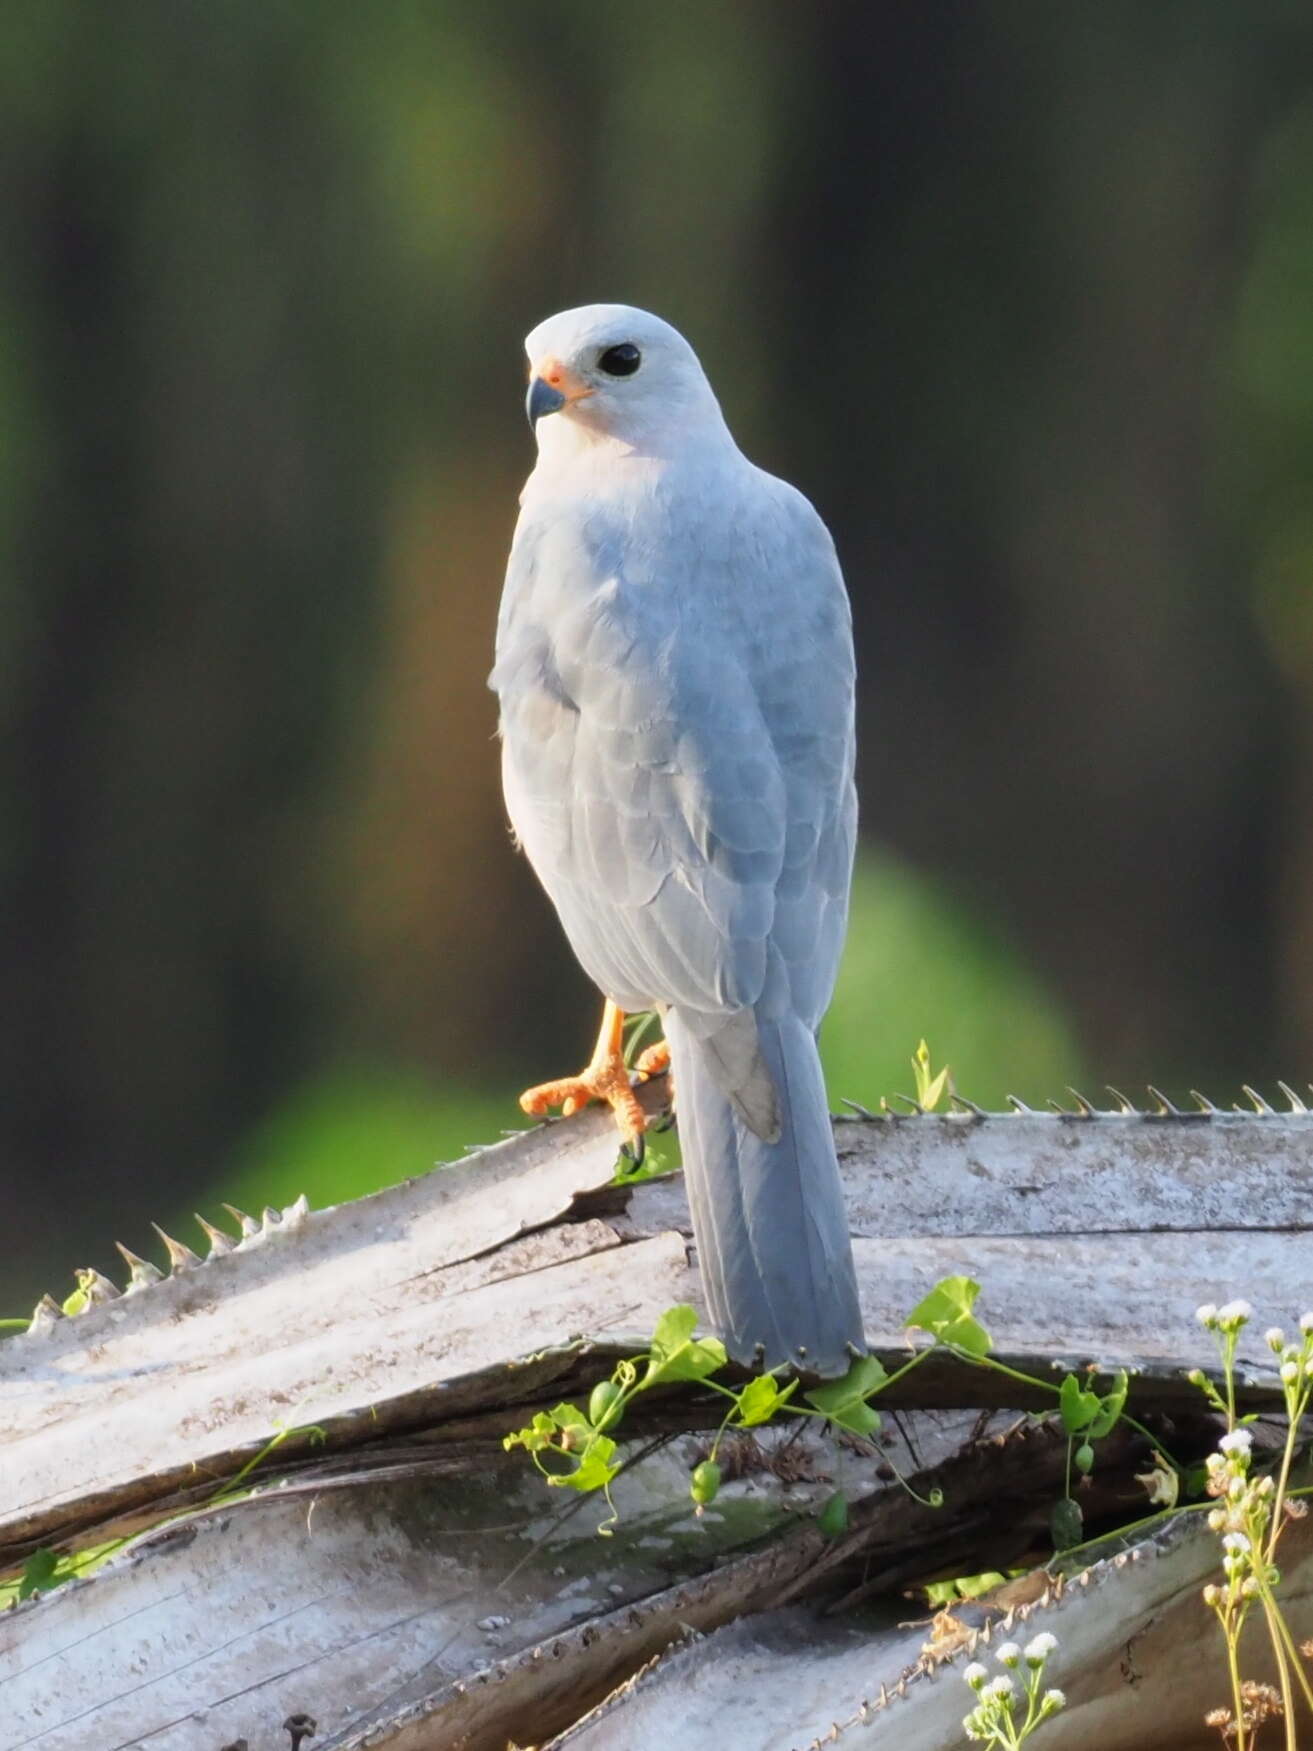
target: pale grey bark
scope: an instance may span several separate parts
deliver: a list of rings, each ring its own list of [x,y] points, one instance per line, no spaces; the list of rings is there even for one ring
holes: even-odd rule
[[[998,1440],[1026,1393],[1002,1377],[936,1359],[898,1388],[913,1448],[888,1424],[898,1468],[945,1488],[945,1508],[922,1509],[876,1474],[878,1458],[809,1433],[799,1455],[770,1433],[707,1516],[694,1518],[686,1494],[698,1437],[684,1434],[620,1479],[616,1537],[597,1537],[598,1503],[553,1526],[564,1492],[548,1491],[523,1454],[502,1455],[500,1435],[642,1346],[663,1309],[699,1295],[678,1179],[617,1191],[609,1122],[596,1113],[522,1136],[356,1204],[257,1224],[242,1246],[70,1318],[39,1317],[34,1333],[1,1343],[0,1547],[11,1562],[39,1543],[90,1544],[201,1503],[281,1430],[317,1425],[324,1443],[290,1436],[275,1458],[283,1487],[147,1533],[96,1575],[21,1606],[0,1627],[0,1745],[22,1751],[85,1751],[85,1746],[215,1751],[245,1736],[252,1751],[288,1744],[283,1718],[311,1713],[321,1746],[499,1746],[560,1733],[690,1629],[707,1633],[562,1743],[654,1747],[660,1720],[690,1720],[668,1741],[694,1747],[803,1745],[839,1720],[847,1743],[928,1637],[872,1628],[868,1601],[937,1568],[964,1573],[1005,1560],[1016,1527],[1033,1522],[1036,1542],[1065,1467],[1065,1442],[1027,1425]],[[868,1337],[891,1364],[907,1355],[904,1315],[941,1275],[965,1272],[985,1285],[978,1310],[1000,1351],[1041,1376],[1086,1362],[1133,1368],[1141,1407],[1194,1405],[1182,1371],[1214,1359],[1194,1306],[1244,1293],[1260,1305],[1257,1325],[1293,1319],[1313,1297],[1305,1186],[1313,1158],[1313,1120],[1295,1116],[929,1118],[844,1123],[837,1131]],[[1145,1680],[1159,1720],[1198,1688],[1181,1651],[1207,1628],[1195,1585],[1211,1550],[1183,1535],[1170,1549],[1103,1572],[1058,1607],[1083,1697],[1109,1697],[1107,1723],[1132,1720],[1111,1646],[1179,1613],[1180,1641],[1152,1641],[1154,1670],[1181,1667],[1180,1684]],[[911,1751],[943,1744],[940,1696],[958,1722],[971,1697],[953,1675],[907,1684],[893,1741]],[[719,1408],[679,1393],[635,1418],[635,1439],[709,1426]],[[1120,1436],[1102,1449],[1095,1483],[1133,1504],[1144,1451]],[[808,1630],[812,1614],[721,1628],[816,1597],[848,1599],[842,1627]],[[1247,1333],[1241,1357],[1251,1403],[1273,1402],[1270,1352]],[[837,1478],[854,1505],[847,1537],[826,1541],[813,1517]],[[746,1736],[735,1672],[764,1674],[758,1737]],[[1308,1634],[1306,1566],[1294,1587],[1296,1633]]]

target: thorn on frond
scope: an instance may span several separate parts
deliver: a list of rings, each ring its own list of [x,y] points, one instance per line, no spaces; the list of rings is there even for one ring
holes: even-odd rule
[[[157,1224],[152,1221],[151,1225],[164,1245],[170,1262],[171,1274],[177,1274],[198,1267],[201,1263],[199,1256],[187,1246],[170,1236]]]
[[[884,1116],[873,1112],[863,1104],[841,1096],[840,1104],[851,1111],[857,1117],[864,1120],[874,1121]]]
[[[130,1277],[125,1293],[131,1294],[162,1280],[163,1274],[153,1263],[137,1255],[117,1240],[114,1245],[130,1269]]]
[[[952,1090],[949,1095],[950,1102],[956,1109],[967,1113],[975,1118],[983,1120],[990,1116],[986,1110],[972,1100]]]
[[[234,1241],[227,1233],[210,1222],[198,1213],[195,1213],[195,1220],[206,1236],[209,1243],[209,1251],[206,1260],[231,1253],[234,1249]]]
[[[31,1335],[44,1335],[53,1330],[56,1323],[66,1317],[59,1303],[46,1292],[35,1306],[32,1317],[27,1329]]]
[[[247,1213],[230,1204],[226,1203],[222,1207],[231,1215],[240,1228],[241,1235],[244,1240],[253,1238],[260,1233],[260,1225],[258,1221]]]
[[[290,1204],[282,1210],[282,1224],[284,1228],[295,1228],[301,1226],[310,1214],[310,1205],[307,1195],[303,1192]]]

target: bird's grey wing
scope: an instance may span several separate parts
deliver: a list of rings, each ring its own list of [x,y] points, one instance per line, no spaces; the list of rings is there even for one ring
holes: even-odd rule
[[[505,787],[512,821],[584,967],[603,990],[629,1008],[655,1001],[680,1006],[692,1026],[713,1030],[726,1013],[749,1007],[792,1008],[814,1026],[828,999],[842,936],[853,835],[851,642],[847,605],[827,534],[805,501],[791,493],[761,501],[767,527],[721,553],[673,540],[662,554],[660,577],[636,576],[626,548],[565,517],[523,524],[512,552],[492,683],[501,696]]]
[[[770,947],[786,969],[790,1008],[815,1030],[830,1001],[844,942],[857,829],[854,708],[855,674],[850,605],[830,535],[807,499],[786,484],[761,476],[774,511],[774,539],[762,568],[760,633],[754,649],[754,687],[785,786],[787,835],[777,886]]]
[[[685,561],[676,549],[666,554],[664,582],[639,586],[627,575],[623,550],[589,540],[566,519],[516,539],[492,682],[501,697],[504,781],[511,820],[585,968],[602,989],[630,1008],[658,1001],[716,1015],[755,1004],[765,983],[775,887],[785,854],[787,793],[741,653],[701,611],[699,595],[674,574]]]

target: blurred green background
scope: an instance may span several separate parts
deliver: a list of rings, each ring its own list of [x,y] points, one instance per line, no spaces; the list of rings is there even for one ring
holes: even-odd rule
[[[825,1042],[835,1099],[905,1090],[920,1035],[977,1100],[1043,1099],[1074,1079],[1235,1093],[1240,1081],[1308,1080],[1313,1042],[1313,15],[1305,3],[869,4],[787,0],[443,4],[430,0],[9,0],[0,13],[0,1036],[0,1313],[19,1310],[81,1263],[113,1269],[112,1239],[147,1250],[147,1218],[308,1193],[317,1204],[416,1172],[517,1122],[516,1090],[572,1068],[591,1042],[597,1007],[504,823],[486,678],[501,571],[530,454],[520,337],[552,309],[613,298],[657,309],[693,339],[748,454],[803,487],[834,528],[853,596],[859,649],[864,840],[849,958]]]

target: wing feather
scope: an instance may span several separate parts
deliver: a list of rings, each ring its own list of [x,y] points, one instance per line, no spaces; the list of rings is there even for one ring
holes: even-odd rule
[[[792,1007],[814,1026],[830,997],[843,931],[854,831],[851,634],[846,597],[824,526],[801,496],[744,464],[737,499],[708,501],[703,525],[690,528],[688,497],[650,503],[647,527],[570,503],[527,506],[511,555],[491,683],[500,695],[505,788],[510,817],[584,968],[625,1009],[665,1002],[706,1021],[761,1004]]]

